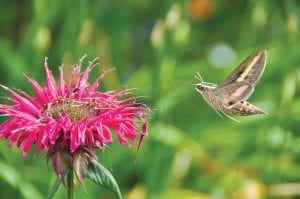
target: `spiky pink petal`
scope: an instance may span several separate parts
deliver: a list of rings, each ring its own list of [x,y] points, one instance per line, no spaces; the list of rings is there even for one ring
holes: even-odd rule
[[[45,67],[46,79],[46,84],[45,91],[47,95],[52,97],[54,99],[58,97],[57,86],[56,88],[56,83],[52,74],[52,71],[49,70],[47,60],[49,59],[45,58],[44,69]]]

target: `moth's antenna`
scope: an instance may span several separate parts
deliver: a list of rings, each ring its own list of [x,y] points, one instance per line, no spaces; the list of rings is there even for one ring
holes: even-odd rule
[[[200,81],[202,84],[203,80],[199,72],[197,70],[196,75],[193,76]]]

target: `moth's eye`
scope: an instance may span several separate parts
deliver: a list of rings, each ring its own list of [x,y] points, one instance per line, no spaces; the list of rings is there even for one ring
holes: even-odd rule
[[[196,85],[196,89],[199,91],[203,91],[204,89],[205,88],[201,85]]]

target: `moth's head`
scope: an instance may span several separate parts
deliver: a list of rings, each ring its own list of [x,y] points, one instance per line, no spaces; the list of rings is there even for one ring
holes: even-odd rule
[[[199,72],[197,71],[195,75],[194,76],[196,79],[200,81],[200,83],[196,84],[195,85],[195,89],[200,93],[202,93],[205,89],[205,85],[203,84],[203,80]]]
[[[199,83],[195,85],[195,89],[200,93],[201,93],[205,90],[205,86],[201,83]]]
[[[212,90],[216,88],[217,86],[217,85],[212,83],[204,82],[199,72],[197,72],[196,75],[193,76],[201,82],[197,84],[195,84],[195,89],[200,93],[202,93],[208,90]]]
[[[216,88],[217,85],[212,83],[202,82],[201,83],[195,84],[195,89],[200,93],[202,93],[208,90],[212,90]]]

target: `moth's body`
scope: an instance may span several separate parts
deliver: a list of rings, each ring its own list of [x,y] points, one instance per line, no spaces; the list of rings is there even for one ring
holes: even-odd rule
[[[206,102],[218,112],[221,112],[225,114],[245,116],[249,115],[262,114],[266,114],[265,112],[253,105],[246,101],[253,92],[255,87],[263,72],[266,60],[266,51],[260,51],[262,52],[255,53],[249,56],[243,63],[239,65],[227,79],[220,84],[216,84],[204,82],[203,81],[199,74],[195,77],[201,81],[201,82],[195,85],[196,89],[202,96]]]
[[[231,115],[238,115],[243,116],[259,114],[265,114],[265,112],[253,105],[246,101],[242,100],[234,103],[229,101],[227,104],[224,103],[225,99],[222,98],[219,94],[219,92],[216,84],[213,84],[204,82],[196,85],[196,87],[197,91],[201,90],[200,94],[202,95],[204,99],[209,105],[213,107],[218,111],[230,114]],[[214,85],[214,87],[211,86]]]

